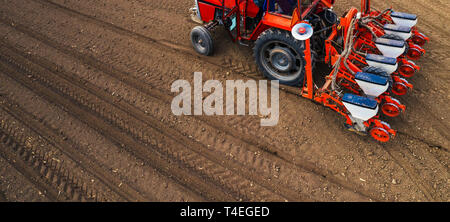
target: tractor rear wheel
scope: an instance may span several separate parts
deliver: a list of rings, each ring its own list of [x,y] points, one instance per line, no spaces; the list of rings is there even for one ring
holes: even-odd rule
[[[260,35],[255,43],[254,52],[254,56],[258,67],[267,78],[271,80],[278,80],[281,84],[295,86],[303,84],[305,72],[305,66],[306,62],[304,58],[304,52],[305,46],[303,41],[296,40],[289,32],[276,29],[268,29]],[[314,58],[312,55],[312,61]]]
[[[205,27],[201,26],[197,26],[192,29],[190,36],[193,47],[197,53],[207,56],[211,55],[213,52],[213,42],[212,37],[209,31]]]

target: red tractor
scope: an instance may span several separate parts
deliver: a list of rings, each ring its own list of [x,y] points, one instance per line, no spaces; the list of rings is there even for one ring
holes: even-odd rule
[[[426,52],[422,47],[429,39],[416,29],[417,16],[398,12],[388,9],[382,12],[370,8],[370,0],[362,0],[361,11],[352,8],[339,18],[333,10],[334,0],[195,0],[195,7],[191,9],[193,20],[205,24],[192,29],[191,40],[195,50],[201,55],[213,55],[213,40],[211,33],[217,26],[223,26],[228,32],[233,41],[246,45],[253,45],[254,57],[257,65],[266,78],[273,80],[277,80],[282,84],[301,87],[301,95],[336,111],[346,118],[346,125],[349,130],[362,134],[369,134],[378,141],[385,142],[397,134],[387,123],[380,120],[381,116],[396,117],[407,108],[392,95],[403,95],[413,87],[405,78],[410,77],[420,69],[413,61],[419,58]],[[318,87],[315,79],[321,74],[313,74],[313,68],[317,62],[323,62],[332,67],[331,74],[321,76],[326,79],[323,87]]]

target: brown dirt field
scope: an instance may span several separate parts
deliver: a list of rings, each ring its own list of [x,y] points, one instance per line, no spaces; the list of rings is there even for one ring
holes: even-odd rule
[[[107,0],[0,0],[0,201],[450,201],[449,142],[450,116],[449,112],[450,28],[444,25],[450,16],[443,8],[450,7],[446,0],[373,1],[376,8],[392,7],[420,15],[419,28],[431,38],[425,57],[419,61],[422,71],[413,77],[414,91],[399,99],[407,106],[407,112],[394,119],[386,119],[400,134],[389,143],[381,144],[368,137],[359,136],[345,130],[342,118],[332,111],[300,97],[297,89],[284,86],[280,92],[280,121],[276,127],[261,127],[259,116],[174,116],[169,106],[175,94],[170,92],[170,85],[177,79],[192,80],[193,72],[203,71],[203,79],[231,80],[262,79],[255,66],[250,48],[232,43],[222,30],[215,32],[215,54],[211,57],[199,57],[190,46],[189,33],[196,24],[190,21],[188,10],[193,4],[193,0]],[[341,13],[351,6],[359,7],[359,0],[337,0],[337,11]]]

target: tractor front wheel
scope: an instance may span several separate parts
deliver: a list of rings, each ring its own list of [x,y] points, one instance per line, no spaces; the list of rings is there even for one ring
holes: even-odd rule
[[[212,37],[209,31],[205,27],[201,26],[198,26],[194,27],[190,34],[190,36],[193,47],[197,53],[207,56],[211,55],[213,52],[213,42]]]
[[[254,52],[254,57],[259,68],[266,77],[271,80],[279,80],[280,84],[295,86],[301,85],[303,83],[305,72],[305,66],[304,51],[305,47],[303,41],[296,40],[289,32],[276,29],[268,29],[260,35],[255,43]]]

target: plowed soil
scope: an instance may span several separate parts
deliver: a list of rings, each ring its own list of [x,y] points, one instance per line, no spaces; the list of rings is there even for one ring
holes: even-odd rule
[[[447,0],[374,1],[375,7],[382,9],[392,5],[395,9],[420,15],[419,28],[432,39],[426,46],[427,53],[418,63],[423,70],[410,79],[415,89],[399,99],[408,109],[398,118],[386,119],[399,133],[390,143],[381,144],[368,137],[359,136],[345,130],[343,119],[334,112],[300,97],[298,88],[283,87],[280,93],[280,121],[276,127],[261,127],[259,116],[174,116],[170,107],[174,93],[170,92],[171,83],[179,79],[192,80],[194,72],[203,72],[203,79],[232,80],[263,79],[254,64],[251,48],[232,43],[224,31],[219,29],[215,33],[215,54],[211,57],[198,56],[191,47],[188,34],[196,24],[190,21],[188,10],[193,4],[193,0],[0,0],[0,201],[450,201],[449,146],[450,112],[449,108],[450,28],[446,23],[450,16],[443,8],[450,7]],[[336,10],[341,14],[351,6],[359,7],[359,0],[338,0]]]

